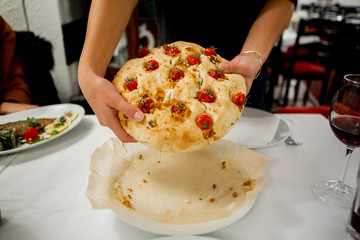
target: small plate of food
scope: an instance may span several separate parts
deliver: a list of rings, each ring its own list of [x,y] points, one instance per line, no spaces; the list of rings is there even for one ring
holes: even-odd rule
[[[3,116],[0,119],[0,155],[4,155],[26,150],[40,145],[50,141],[55,138],[64,134],[72,129],[79,124],[85,114],[85,110],[82,106],[75,104],[56,104],[23,111]]]

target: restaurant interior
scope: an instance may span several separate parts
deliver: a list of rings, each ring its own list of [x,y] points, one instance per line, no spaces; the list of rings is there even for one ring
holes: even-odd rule
[[[274,47],[268,59],[269,71],[269,77],[263,109],[272,113],[291,112],[318,112],[326,116],[333,96],[343,77],[347,73],[358,73],[360,64],[360,5],[356,5],[356,1],[303,1],[299,0],[290,23]],[[24,0],[19,6],[22,10],[26,25],[25,29],[14,27],[20,38],[25,39],[26,31],[41,36],[42,41],[48,41],[54,49],[46,56],[56,64],[46,64],[41,71],[45,72],[43,79],[32,80],[29,84],[34,97],[32,102],[41,106],[63,102],[69,102],[79,104],[85,108],[87,113],[93,113],[82,94],[77,82],[77,66],[86,32],[87,18],[91,2],[86,0],[66,1],[58,1],[58,9],[60,16],[61,32],[59,33],[62,39],[61,45],[63,53],[59,53],[59,44],[42,36],[47,34],[34,30],[31,18],[31,10]],[[145,0],[139,2],[137,7],[133,13],[125,33],[121,39],[110,63],[105,77],[110,80],[126,61],[135,57],[138,49],[146,46],[152,48],[156,46],[157,38],[157,28],[154,18],[153,1]],[[47,96],[35,97],[41,94],[37,89],[41,86],[48,88]],[[23,64],[33,67],[33,61]],[[3,8],[2,13],[6,18],[6,12]]]
[[[162,153],[159,149],[145,150],[148,142],[122,143],[108,127],[102,125],[82,94],[77,79],[78,64],[84,42],[91,0],[0,0],[0,15],[14,28],[24,58],[23,65],[33,98],[31,102],[41,107],[12,114],[0,115],[0,126],[26,119],[28,125],[39,118],[52,118],[51,127],[61,127],[62,131],[48,131],[24,142],[25,135],[15,148],[0,152],[0,239],[110,239],[184,240],[249,239],[255,240],[270,239],[286,240],[309,239],[350,239],[345,228],[360,231],[360,204],[352,204],[360,201],[360,174],[359,168],[360,151],[348,148],[359,148],[360,52],[360,0],[299,0],[288,26],[275,45],[267,61],[269,73],[264,104],[261,109],[235,107],[243,115],[230,121],[226,114],[217,113],[231,126],[229,132],[213,145],[195,152]],[[137,57],[136,53],[141,47],[155,48],[158,39],[152,0],[139,0],[128,25],[115,50],[104,77],[110,81],[128,60]],[[159,209],[159,216],[173,217],[191,216],[186,224],[169,224],[168,219],[159,221],[134,214],[131,203],[146,214]],[[199,217],[196,206],[202,206],[213,215],[228,209],[236,213],[209,221],[189,222]],[[336,179],[341,172],[340,178],[330,182],[352,187],[348,193],[342,188],[338,191],[315,190],[315,184],[328,184],[324,179]],[[193,129],[207,145],[212,143],[206,134],[214,133],[213,129],[208,130],[193,121],[189,133]],[[347,82],[346,94],[333,103],[338,106],[329,113],[330,105],[342,81]],[[144,132],[156,126],[156,118],[143,122]],[[149,133],[149,138],[168,132],[177,138],[164,123],[167,129]],[[343,129],[335,124],[350,118],[352,124]],[[236,209],[233,204],[245,196],[246,204]],[[122,175],[131,177],[127,185],[117,178]],[[75,117],[68,122],[61,120],[68,113]],[[344,81],[344,75],[352,73],[357,76]],[[180,142],[190,142],[188,150],[194,143],[179,136]],[[160,143],[164,145],[168,138],[162,137]],[[206,115],[195,113],[197,120]],[[150,186],[162,186],[154,192]],[[254,189],[254,194],[249,197],[248,192]],[[147,169],[149,161],[154,168]],[[355,216],[353,222],[349,222],[350,216]],[[187,129],[178,125],[177,130]],[[206,198],[198,190],[204,190]],[[324,194],[331,197],[321,198]],[[219,108],[226,109],[218,103]]]

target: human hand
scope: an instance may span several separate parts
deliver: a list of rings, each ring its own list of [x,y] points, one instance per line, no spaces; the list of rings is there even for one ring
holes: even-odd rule
[[[219,67],[220,69],[225,71],[226,72],[240,74],[244,77],[246,85],[246,95],[248,94],[252,85],[252,83],[260,69],[259,70],[260,67],[259,60],[257,56],[252,54],[242,54],[238,55],[233,59],[229,62],[222,62]]]
[[[136,142],[136,140],[127,134],[121,125],[119,119],[117,115],[119,111],[123,112],[126,116],[140,123],[143,119],[144,115],[142,111],[128,103],[119,93],[115,88],[113,84],[107,80],[103,78],[97,76],[95,77],[89,78],[84,81],[80,81],[80,86],[86,99],[96,115],[100,124],[103,126],[109,127],[119,139],[123,142]]]
[[[38,105],[29,104],[23,103],[12,102],[8,102],[4,101],[0,106],[0,114],[8,114],[18,112],[25,110],[31,109],[39,107]]]

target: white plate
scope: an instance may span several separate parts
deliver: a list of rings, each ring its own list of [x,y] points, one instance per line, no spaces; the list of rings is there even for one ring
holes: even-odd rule
[[[218,239],[202,236],[171,236],[167,237],[162,237],[154,239],[150,239],[153,240],[218,240]]]
[[[182,225],[171,224],[167,224],[159,222],[143,216],[135,214],[127,209],[113,209],[114,213],[120,218],[124,221],[133,226],[146,231],[158,234],[167,235],[187,236],[192,235],[196,235],[203,234],[215,231],[230,225],[231,224],[244,217],[248,211],[252,208],[256,199],[256,196],[241,208],[237,210],[231,215],[228,217],[203,223]],[[184,239],[183,237],[178,239]]]
[[[78,117],[71,123],[69,127],[65,129],[65,130],[54,137],[48,139],[37,143],[20,145],[13,149],[2,151],[0,151],[0,155],[3,155],[13,153],[30,149],[39,146],[48,142],[68,132],[78,125],[84,116],[85,112],[84,108],[82,106],[75,104],[56,104],[23,111],[11,114],[5,115],[0,118],[0,124],[4,124],[10,122],[20,121],[25,120],[28,118],[57,118],[62,116],[65,112],[73,111],[78,113]]]
[[[230,133],[223,138],[228,139],[233,141],[233,142],[241,145],[247,148],[253,148],[251,149],[259,148],[268,147],[276,145],[284,141],[291,134],[289,126],[283,119],[279,118],[271,113],[258,109],[247,107],[245,107],[244,111],[238,122],[230,132]],[[263,118],[265,117],[271,117],[279,119],[279,123],[276,130],[273,138],[265,144],[262,143],[249,145],[248,143],[241,138],[241,133],[244,131],[254,132],[255,135],[260,134],[255,124],[252,125],[247,122],[246,126],[252,126],[249,128],[245,128],[241,126],[244,121],[251,121],[252,118]]]

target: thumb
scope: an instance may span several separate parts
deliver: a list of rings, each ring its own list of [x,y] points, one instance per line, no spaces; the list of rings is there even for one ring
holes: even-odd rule
[[[219,68],[224,71],[230,73],[241,73],[242,68],[240,64],[239,65],[239,61],[235,58],[229,62],[224,62],[220,63]]]
[[[231,65],[230,67],[230,62],[221,62],[219,66],[220,70],[222,70],[226,72],[231,72],[230,69]]]
[[[120,100],[117,105],[116,108],[123,113],[128,117],[131,119],[135,120],[133,121],[141,122],[144,118],[144,114],[141,110],[130,104],[121,97]]]

